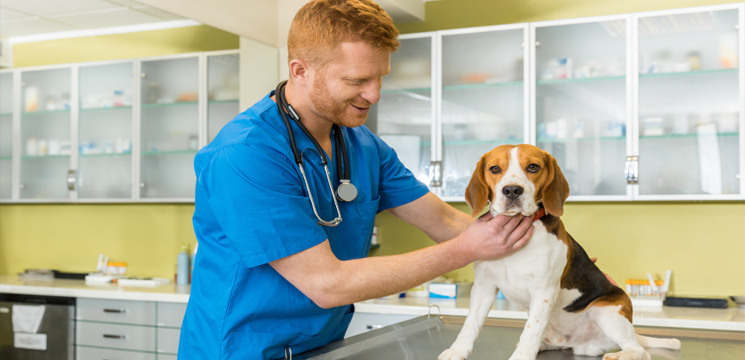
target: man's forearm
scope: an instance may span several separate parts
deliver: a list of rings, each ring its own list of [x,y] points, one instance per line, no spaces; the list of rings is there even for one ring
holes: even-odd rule
[[[324,304],[317,304],[325,308],[350,304],[355,302],[389,295],[407,290],[449,272],[463,267],[471,262],[470,256],[455,242],[447,242],[404,254],[398,255],[366,258],[346,261],[342,261],[337,270],[329,280],[324,282]]]

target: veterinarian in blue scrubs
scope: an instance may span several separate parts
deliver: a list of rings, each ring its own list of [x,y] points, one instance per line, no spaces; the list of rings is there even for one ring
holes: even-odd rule
[[[363,125],[371,105],[378,101],[380,84],[389,67],[390,54],[398,45],[398,34],[388,15],[370,0],[316,0],[305,5],[294,18],[288,41],[290,80],[286,86],[287,100],[299,114],[300,120],[324,150],[322,155],[294,120],[290,122],[307,177],[307,188],[294,157],[289,132],[279,110],[274,90],[225,126],[211,143],[194,157],[197,180],[193,225],[199,244],[189,302],[181,331],[179,359],[283,359],[286,351],[298,354],[342,338],[353,315],[353,302],[403,291],[476,260],[502,257],[523,245],[533,231],[529,219],[486,216],[476,221],[439,200],[401,164],[393,150]],[[416,226],[440,244],[406,254],[387,257],[366,258],[376,214],[384,210]],[[331,181],[335,189],[340,180],[335,166],[343,159],[341,146],[334,144],[335,130],[342,132],[352,182],[359,192],[352,202],[338,201],[342,222],[335,226],[320,226],[308,196],[312,193],[321,219],[330,220],[338,216],[320,156],[328,157]]]

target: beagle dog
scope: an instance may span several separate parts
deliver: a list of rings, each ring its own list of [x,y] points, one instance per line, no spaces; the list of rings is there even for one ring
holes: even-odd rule
[[[480,160],[466,190],[466,201],[472,209],[472,216],[477,217],[488,203],[491,214],[512,216],[519,214],[533,217],[534,232],[526,246],[506,257],[496,260],[474,262],[475,281],[471,294],[469,311],[463,327],[455,342],[439,356],[439,360],[467,359],[499,289],[511,301],[528,310],[528,318],[516,348],[509,360],[534,360],[539,351],[572,348],[575,355],[598,356],[620,347],[620,352],[604,354],[603,360],[651,360],[645,347],[680,349],[680,341],[676,339],[656,339],[635,334],[632,322],[632,307],[630,299],[623,290],[611,284],[604,275],[592,262],[584,250],[566,231],[560,217],[563,213],[563,205],[570,192],[569,186],[556,161],[550,154],[532,145],[502,145],[485,154]]]

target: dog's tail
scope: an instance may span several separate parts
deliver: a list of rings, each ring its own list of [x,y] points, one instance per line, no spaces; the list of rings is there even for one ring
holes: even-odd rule
[[[640,345],[645,348],[663,348],[677,350],[681,348],[681,342],[677,339],[672,338],[666,339],[662,339],[650,337],[643,336],[637,334],[637,338]]]

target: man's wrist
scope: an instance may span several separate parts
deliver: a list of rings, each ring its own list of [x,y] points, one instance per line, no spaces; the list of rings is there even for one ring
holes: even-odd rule
[[[462,234],[440,245],[445,246],[445,255],[451,260],[453,269],[457,269],[462,268],[475,261],[473,249],[470,249],[467,243],[467,239]]]

